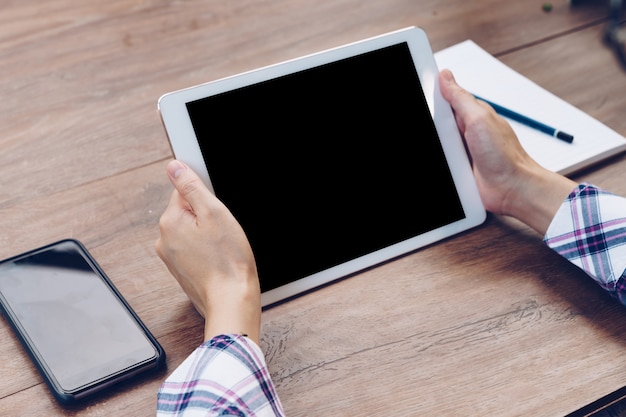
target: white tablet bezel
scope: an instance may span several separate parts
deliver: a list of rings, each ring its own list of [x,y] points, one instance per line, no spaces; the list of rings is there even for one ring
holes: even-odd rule
[[[213,190],[206,166],[185,103],[329,63],[346,58],[400,43],[407,42],[430,111],[466,217],[458,221],[379,250],[263,293],[261,302],[265,308],[331,282],[482,224],[486,216],[474,179],[469,161],[450,106],[440,94],[438,83],[438,69],[425,32],[421,28],[411,27],[277,64],[166,94],[159,99],[158,107],[171,147],[176,158],[185,162],[202,178],[209,188]],[[436,199],[436,189],[432,196]]]

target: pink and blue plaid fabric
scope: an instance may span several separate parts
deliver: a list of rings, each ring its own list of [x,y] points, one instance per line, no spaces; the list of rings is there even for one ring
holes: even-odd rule
[[[603,288],[622,303],[626,305],[626,199],[603,190],[589,184],[580,184],[563,203],[552,221],[543,241],[556,252],[585,271],[589,275]]]
[[[157,416],[180,416],[188,417],[227,416],[256,417],[283,416],[283,410],[270,377],[261,349],[252,341],[246,337],[238,335],[219,335],[199,346],[166,380],[158,392]]]

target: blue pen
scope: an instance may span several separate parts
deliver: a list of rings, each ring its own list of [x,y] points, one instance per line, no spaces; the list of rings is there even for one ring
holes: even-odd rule
[[[474,97],[490,105],[498,114],[516,121],[554,137],[569,143],[573,142],[574,136],[549,126],[523,115],[478,96],[474,94]]]

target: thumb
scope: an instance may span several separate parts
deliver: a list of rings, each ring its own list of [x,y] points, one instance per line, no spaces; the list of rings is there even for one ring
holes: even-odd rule
[[[196,173],[185,164],[177,160],[172,160],[167,166],[167,171],[170,181],[183,199],[189,204],[193,212],[197,213],[200,208],[210,199],[210,192]]]
[[[462,101],[467,98],[466,95],[471,96],[469,93],[459,86],[453,74],[449,69],[445,69],[440,72],[439,77],[441,92],[444,97],[451,105],[458,104],[459,101]]]
[[[478,111],[483,109],[483,103],[479,102],[473,95],[458,85],[451,71],[445,69],[440,72],[439,78],[440,84],[440,89],[443,96],[450,104],[455,114],[457,122],[461,131],[463,131],[465,127],[465,121],[472,117]]]

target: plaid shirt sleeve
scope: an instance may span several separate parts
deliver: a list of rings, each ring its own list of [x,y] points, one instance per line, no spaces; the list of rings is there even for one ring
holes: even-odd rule
[[[626,306],[626,198],[615,195],[589,184],[580,184],[563,203],[552,221],[544,238],[544,242],[555,251],[582,269],[602,287]]]
[[[199,346],[165,381],[158,392],[157,416],[162,417],[236,416],[257,417],[283,416],[283,410],[270,377],[262,351],[255,343],[246,337],[238,335],[219,335]]]

